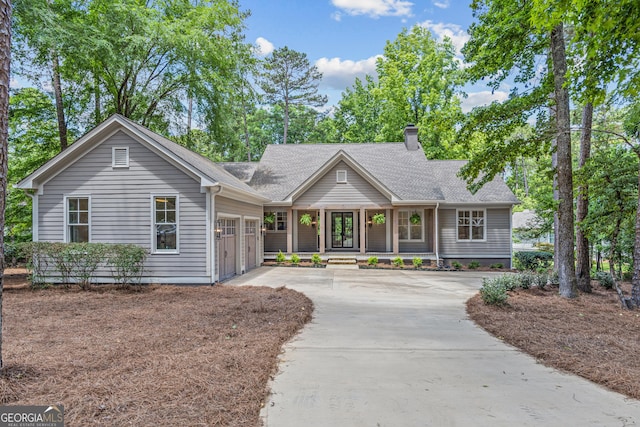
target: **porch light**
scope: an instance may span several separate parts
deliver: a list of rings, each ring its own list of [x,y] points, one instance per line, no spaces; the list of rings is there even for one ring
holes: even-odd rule
[[[315,217],[312,217],[312,221],[311,224],[312,228],[315,228],[317,223],[317,222]]]
[[[261,223],[260,226],[260,230],[262,234],[265,234],[267,229],[266,230],[266,226],[265,223]]]
[[[370,228],[372,227],[373,221],[372,217],[370,216],[369,215],[367,223]]]
[[[216,240],[220,240],[221,239],[222,229],[222,222],[221,220],[217,220],[216,222],[215,233]]]

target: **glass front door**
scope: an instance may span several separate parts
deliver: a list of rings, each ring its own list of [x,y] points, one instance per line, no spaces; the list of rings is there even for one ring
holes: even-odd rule
[[[352,212],[331,212],[331,219],[332,243],[332,248],[353,248],[353,231],[354,227],[353,214]]]

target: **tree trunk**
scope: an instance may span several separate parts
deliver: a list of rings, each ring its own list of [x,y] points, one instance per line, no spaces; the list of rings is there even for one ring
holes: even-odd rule
[[[9,99],[10,75],[11,19],[11,4],[10,0],[0,0],[0,369],[3,365],[2,352],[2,328],[3,324],[2,309],[2,301],[4,277],[4,239],[6,198],[8,163],[8,121]]]
[[[587,181],[585,180],[578,188],[576,218],[578,225],[576,232],[576,249],[577,255],[576,276],[578,289],[583,292],[592,293],[590,270],[591,270],[591,260],[589,248],[589,242],[584,230],[585,226],[582,224],[588,215],[589,193]],[[593,104],[589,102],[584,107],[582,117],[582,128],[580,142],[580,148],[579,167],[583,168],[586,164],[590,156],[591,146],[591,134],[593,111]]]
[[[557,210],[558,216],[557,254],[558,262],[557,268],[560,282],[559,291],[560,295],[565,298],[577,298],[577,285],[574,260],[574,227],[573,204],[573,187],[570,124],[570,117],[569,94],[566,85],[567,68],[563,24],[561,23],[554,28],[551,34],[551,50],[554,85],[554,97],[556,108],[556,121],[557,167],[556,171],[559,201]]]
[[[57,116],[59,134],[60,144],[60,151],[64,151],[68,147],[67,128],[65,117],[62,95],[61,82],[59,70],[59,59],[56,51],[52,51],[52,80],[54,91]]]

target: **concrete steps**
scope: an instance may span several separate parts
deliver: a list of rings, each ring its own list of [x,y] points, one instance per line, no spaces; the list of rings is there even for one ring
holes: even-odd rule
[[[328,259],[328,264],[333,265],[350,265],[357,264],[357,260],[355,256],[330,256]]]

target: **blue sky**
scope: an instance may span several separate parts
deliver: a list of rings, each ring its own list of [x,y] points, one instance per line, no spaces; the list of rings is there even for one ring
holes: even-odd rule
[[[375,74],[375,58],[382,54],[386,41],[395,39],[402,29],[420,25],[428,27],[438,40],[446,36],[450,37],[458,51],[468,39],[467,29],[473,20],[469,1],[455,0],[424,0],[420,1],[384,0],[240,0],[241,9],[250,11],[251,15],[246,21],[246,32],[247,42],[254,43],[264,56],[274,49],[286,46],[297,51],[306,53],[311,63],[316,65],[324,76],[320,88],[321,92],[328,95],[330,105],[337,103],[343,90],[353,84],[355,77],[362,77],[366,74]],[[506,99],[507,92],[499,91],[493,94],[485,88],[480,86],[465,88],[469,96],[463,102],[463,110],[468,111],[471,107],[492,101]]]

